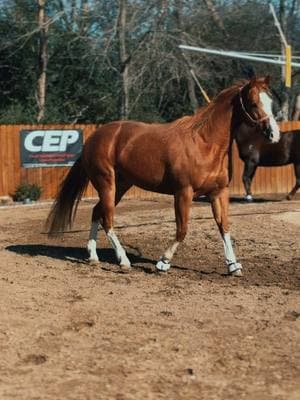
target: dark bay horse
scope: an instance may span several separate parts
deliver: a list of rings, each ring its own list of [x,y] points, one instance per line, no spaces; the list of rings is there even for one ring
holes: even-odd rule
[[[246,200],[253,201],[251,189],[251,186],[257,167],[261,166],[265,167],[278,166],[282,166],[290,164],[294,164],[294,167],[296,182],[294,186],[287,196],[290,201],[300,187],[300,130],[294,130],[282,133],[281,133],[279,142],[272,144],[261,135],[260,131],[256,127],[252,127],[248,125],[243,124],[238,127],[235,133],[235,137],[240,158],[244,161],[243,181],[246,193]]]
[[[96,244],[98,228],[102,226],[115,252],[120,266],[124,268],[130,268],[130,262],[113,229],[114,208],[131,186],[135,185],[146,190],[173,195],[176,225],[176,236],[174,241],[156,264],[158,270],[165,271],[170,268],[170,262],[179,244],[186,236],[190,208],[194,196],[208,195],[210,200],[214,217],[222,237],[227,267],[230,274],[238,276],[242,275],[242,265],[237,262],[231,243],[228,216],[229,194],[229,161],[234,131],[242,124],[246,125],[255,123],[259,128],[261,133],[271,141],[279,141],[279,131],[271,110],[271,100],[267,93],[269,78],[254,78],[250,81],[237,84],[223,91],[206,107],[199,110],[195,115],[183,117],[173,122],[164,124],[149,124],[132,121],[117,121],[103,125],[87,139],[82,154],[67,175],[61,186],[47,220],[50,234],[54,235],[71,226],[74,219],[78,203],[90,180],[99,194],[99,202],[94,206],[88,245],[89,261],[98,262]]]

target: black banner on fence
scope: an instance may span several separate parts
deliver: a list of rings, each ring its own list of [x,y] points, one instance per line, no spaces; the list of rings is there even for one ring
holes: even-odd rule
[[[68,129],[48,129],[44,130],[21,130],[20,135],[21,166],[27,168],[39,167],[68,166],[72,166],[82,151],[83,141],[82,129],[76,129],[72,130]]]

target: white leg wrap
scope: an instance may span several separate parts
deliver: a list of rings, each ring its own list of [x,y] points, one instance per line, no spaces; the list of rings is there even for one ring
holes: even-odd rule
[[[112,229],[108,231],[107,235],[108,239],[115,251],[116,255],[117,258],[121,266],[130,267],[131,265],[129,260],[124,249],[120,243],[116,235]]]
[[[250,202],[254,200],[253,199],[252,195],[249,194],[245,196],[245,199]]]
[[[89,240],[87,245],[87,249],[89,254],[89,261],[99,261],[97,254],[96,247],[98,245],[96,245],[98,229],[100,224],[99,222],[92,222],[92,223],[89,236]]]
[[[236,276],[241,276],[242,265],[236,261],[236,259],[232,246],[230,235],[229,233],[225,233],[223,237],[224,252],[225,252],[226,263],[228,267],[228,272],[231,274],[238,275]]]
[[[171,268],[170,262],[179,244],[179,242],[175,241],[166,251],[159,261],[157,262],[156,267],[159,271],[166,271]]]

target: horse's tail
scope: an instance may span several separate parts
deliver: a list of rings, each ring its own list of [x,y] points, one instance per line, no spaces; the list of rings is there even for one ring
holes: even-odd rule
[[[57,236],[65,231],[66,228],[70,228],[74,220],[79,202],[88,184],[89,179],[83,167],[81,158],[79,158],[71,168],[61,185],[51,210],[48,216],[46,223],[48,229],[48,236]]]

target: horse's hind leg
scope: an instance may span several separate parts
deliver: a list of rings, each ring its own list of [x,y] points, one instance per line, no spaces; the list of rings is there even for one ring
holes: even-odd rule
[[[242,276],[242,268],[241,264],[237,262],[232,246],[229,229],[228,213],[229,201],[229,190],[226,186],[221,192],[216,195],[212,195],[211,198],[212,211],[222,237],[223,241],[226,263],[228,267],[228,271],[231,275],[238,276]]]
[[[107,235],[108,239],[115,251],[118,261],[123,268],[130,267],[130,262],[127,257],[124,249],[121,245],[116,235],[113,230],[113,223],[114,209],[122,197],[131,186],[131,185],[124,182],[114,182],[114,173],[113,176],[108,175],[104,178],[99,178],[93,183],[99,194],[100,200],[93,209],[92,220],[89,239],[87,247],[90,256],[89,259],[92,262],[97,262],[98,258],[96,250],[97,233],[100,225],[103,227]]]
[[[245,199],[248,201],[252,201],[253,199],[252,195],[251,188],[252,181],[256,171],[257,167],[257,165],[251,161],[249,161],[247,160],[244,165],[243,177],[242,175],[242,177],[244,186],[246,193]]]
[[[108,239],[115,251],[118,261],[120,265],[123,269],[130,269],[131,265],[129,260],[124,249],[120,243],[115,233],[114,234],[112,223],[111,223],[110,227],[104,228],[106,232]],[[118,204],[123,196],[129,189],[133,185],[126,182],[119,178],[120,179],[116,179],[115,188],[114,207]]]
[[[172,245],[166,250],[164,254],[156,264],[156,268],[161,271],[167,271],[170,267],[170,262],[176,251],[178,246],[184,239],[186,235],[187,231],[189,215],[190,208],[194,194],[192,188],[188,187],[175,194],[174,198],[174,202],[176,223],[176,238]]]
[[[96,249],[97,245],[97,240],[98,230],[100,226],[100,209],[101,205],[99,201],[93,209],[91,226],[90,230],[89,239],[87,244],[87,248],[89,255],[89,261],[92,263],[96,263],[99,261]]]
[[[295,185],[291,191],[287,196],[287,200],[291,200],[296,193],[297,191],[300,187],[300,164],[294,164],[294,169],[295,173],[296,181]]]

